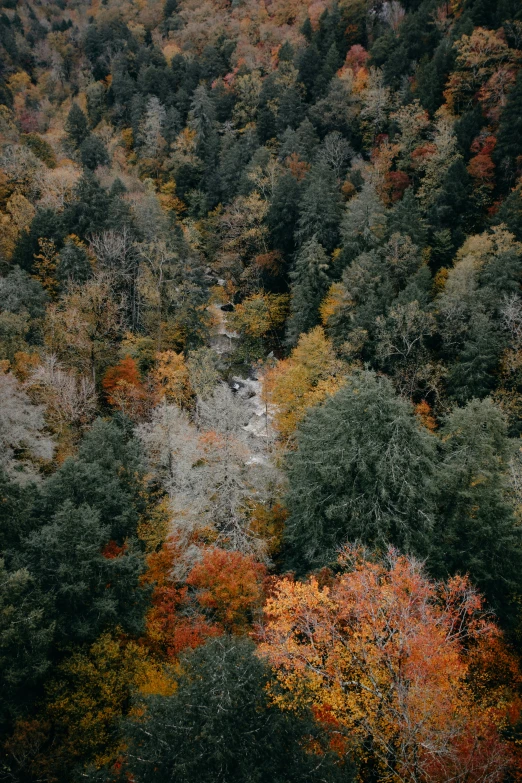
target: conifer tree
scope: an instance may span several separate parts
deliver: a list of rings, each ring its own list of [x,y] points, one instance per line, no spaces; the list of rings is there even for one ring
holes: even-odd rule
[[[127,723],[131,746],[128,757],[131,770],[144,783],[169,783],[174,780],[184,783],[276,783],[300,783],[304,780],[317,783],[327,780],[331,783],[349,782],[352,778],[351,768],[335,762],[335,754],[328,750],[321,728],[310,721],[306,713],[302,716],[292,716],[268,704],[266,686],[268,673],[266,666],[255,654],[255,647],[250,640],[221,637],[184,656],[177,689],[173,696],[156,696],[146,700],[147,710],[145,719]],[[302,739],[306,735],[317,752],[308,749]]]
[[[438,575],[468,573],[472,581],[485,594],[493,608],[504,620],[513,618],[517,614],[513,601],[522,588],[522,541],[521,530],[514,518],[508,482],[508,466],[514,447],[507,437],[505,417],[489,398],[482,401],[472,400],[463,408],[456,408],[446,421],[442,430],[442,463],[438,480],[440,509],[434,531],[432,552],[430,558],[431,569]]]
[[[301,202],[297,234],[300,244],[308,241],[315,235],[326,251],[330,253],[336,248],[339,240],[339,229],[342,213],[342,203],[334,173],[324,163],[313,167],[309,175]]]
[[[78,148],[87,136],[89,131],[87,118],[81,108],[75,103],[73,103],[65,124],[65,129],[74,147]]]
[[[307,243],[302,246],[297,256],[295,266],[291,274],[292,283],[291,292],[290,315],[287,325],[287,341],[289,345],[295,345],[299,338],[300,334],[308,331],[319,323],[319,306],[327,291],[330,281],[328,274],[329,262],[325,251],[315,235]]]
[[[323,564],[334,558],[336,548],[347,541],[359,541],[367,545],[381,547],[391,543],[405,551],[424,554],[428,551],[433,520],[436,461],[436,443],[434,438],[416,419],[411,404],[396,395],[390,381],[365,370],[349,376],[344,386],[321,406],[310,411],[298,431],[298,449],[288,457],[289,490],[287,502],[290,513],[286,531],[289,565],[300,570]]]
[[[507,185],[512,183],[517,171],[522,168],[522,70],[519,70],[516,82],[508,95],[507,102],[502,115],[497,138],[497,143],[494,153],[495,159],[498,163],[501,175]]]

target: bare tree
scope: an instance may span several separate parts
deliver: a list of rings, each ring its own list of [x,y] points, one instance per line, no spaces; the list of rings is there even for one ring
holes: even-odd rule
[[[25,385],[34,394],[38,395],[47,409],[48,418],[58,431],[69,425],[79,427],[91,421],[96,412],[97,399],[95,385],[92,378],[66,370],[54,354],[45,357],[44,362],[32,372]]]
[[[0,466],[6,470],[15,477],[26,477],[35,473],[31,469],[31,460],[48,460],[52,458],[54,447],[52,440],[45,433],[44,406],[33,404],[27,394],[21,387],[13,374],[0,372],[0,395],[2,402],[0,406]]]
[[[266,501],[273,491],[278,477],[266,454],[260,439],[253,438],[245,428],[252,414],[252,404],[232,392],[226,384],[220,384],[209,399],[198,402],[196,423],[191,422],[189,416],[174,406],[164,404],[155,410],[151,422],[138,427],[138,435],[144,444],[151,469],[169,494],[173,517],[172,526],[188,547],[199,537],[203,540],[211,539],[215,544],[245,552],[254,552],[258,556],[263,555],[264,543],[250,531],[250,515],[253,503]]]
[[[139,256],[136,243],[131,231],[126,224],[119,230],[109,230],[93,236],[90,241],[90,248],[95,255],[102,270],[107,273],[108,279],[116,295],[121,297],[131,328],[135,329],[139,323],[140,311],[140,296],[138,283],[139,267]]]

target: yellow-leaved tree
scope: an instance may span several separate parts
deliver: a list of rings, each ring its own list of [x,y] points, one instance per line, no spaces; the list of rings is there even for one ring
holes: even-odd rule
[[[348,366],[336,357],[332,343],[326,336],[323,329],[318,326],[300,337],[297,345],[292,351],[289,357],[279,362],[265,373],[263,388],[264,399],[273,410],[273,424],[281,440],[291,445],[297,426],[309,408],[323,401],[327,396],[335,393],[341,387]]]

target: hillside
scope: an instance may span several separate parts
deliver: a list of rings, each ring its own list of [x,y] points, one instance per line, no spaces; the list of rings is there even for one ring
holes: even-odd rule
[[[517,0],[127,0],[1,0],[0,19],[0,782],[33,783],[512,783],[522,776],[522,4]]]

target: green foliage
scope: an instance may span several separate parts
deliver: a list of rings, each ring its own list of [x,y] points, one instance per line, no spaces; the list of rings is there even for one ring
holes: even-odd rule
[[[108,539],[115,539],[120,545],[135,536],[139,518],[145,507],[145,500],[143,496],[143,471],[139,444],[129,431],[130,423],[125,421],[119,422],[115,419],[108,421],[97,419],[80,444],[77,457],[67,459],[59,469],[49,478],[44,487],[42,502],[44,515],[50,519],[59,505],[68,500],[76,507],[87,506],[99,515],[99,526],[108,529]]]
[[[57,164],[56,156],[53,149],[49,143],[35,133],[29,133],[22,136],[23,141],[40,160],[42,160],[48,168],[52,169],[56,168]]]
[[[468,573],[471,579],[486,596],[495,610],[503,620],[516,618],[517,610],[513,603],[515,595],[519,595],[522,588],[522,540],[520,528],[513,515],[508,478],[508,464],[514,450],[514,444],[507,438],[505,417],[490,399],[480,401],[474,400],[448,416],[442,430],[442,461],[439,482],[440,506],[433,538],[433,550],[429,560],[438,575]]]
[[[65,129],[71,142],[75,148],[78,148],[87,136],[88,134],[88,120],[81,108],[75,103],[73,103],[65,124]]]
[[[334,558],[336,548],[346,541],[358,540],[368,545],[382,547],[391,542],[403,550],[425,555],[428,549],[433,521],[436,462],[436,442],[432,435],[419,424],[409,403],[397,396],[388,380],[366,371],[348,375],[345,385],[321,406],[311,410],[297,432],[298,449],[288,457],[289,492],[286,499],[290,513],[286,533],[290,564],[297,569],[324,564]]]
[[[290,315],[287,325],[287,340],[290,345],[295,345],[299,338],[300,334],[308,331],[319,323],[319,306],[327,292],[330,280],[328,275],[329,263],[325,250],[314,235],[307,243],[302,246],[297,256],[295,266],[291,274],[292,284],[290,310]]]
[[[57,276],[62,284],[67,284],[72,282],[79,283],[85,282],[92,275],[92,268],[85,248],[78,244],[72,240],[67,240],[59,255],[59,261],[57,267]]]
[[[297,237],[302,245],[315,235],[327,252],[332,252],[337,246],[339,239],[339,226],[342,214],[342,206],[340,196],[333,172],[325,164],[314,166],[305,182],[305,189],[300,204]]]
[[[82,142],[79,149],[80,157],[82,163],[84,167],[92,171],[99,166],[103,166],[109,164],[109,158],[107,150],[101,139],[93,134],[89,134]]]
[[[79,642],[92,641],[104,630],[117,624],[130,631],[137,632],[141,627],[144,597],[139,587],[139,577],[143,569],[143,559],[129,538],[115,556],[110,549],[111,533],[109,526],[102,525],[100,512],[85,504],[76,505],[70,500],[66,500],[58,506],[49,523],[36,530],[29,536],[25,545],[24,562],[50,604],[50,614],[55,624],[55,641],[62,646]]]
[[[147,699],[145,716],[128,725],[130,737],[129,765],[133,774],[144,783],[164,783],[174,780],[184,783],[290,783],[294,781],[348,781],[352,779],[351,769],[336,764],[322,741],[320,732],[309,720],[296,718],[269,705],[266,687],[269,671],[256,656],[252,641],[222,637],[212,641],[184,658],[176,692],[170,697],[159,696]],[[306,750],[306,739],[315,739],[320,753]]]

